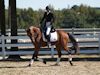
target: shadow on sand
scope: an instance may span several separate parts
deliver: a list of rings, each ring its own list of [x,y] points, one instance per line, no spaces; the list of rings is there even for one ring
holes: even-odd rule
[[[73,57],[73,61],[100,61],[100,56],[98,55],[99,56],[95,56],[89,57],[91,56],[85,56],[84,54],[84,57],[79,57],[81,56],[75,57]],[[16,62],[21,62],[30,61],[30,59],[28,58],[21,58],[19,59],[6,59],[2,60],[2,58],[0,61],[4,61],[7,62],[5,61]],[[43,59],[47,61],[48,61],[52,62],[53,60],[53,62],[57,60],[57,56],[56,58],[44,58],[46,57],[42,58]],[[68,57],[63,57],[62,56],[61,61],[68,61]],[[35,61],[37,61],[36,59]]]
[[[94,61],[99,62],[100,61],[100,57],[85,57],[79,58],[81,57],[75,57],[74,59],[73,57],[73,62],[78,61],[84,61],[82,62],[87,61],[96,62]],[[31,60],[29,59],[24,59],[20,58],[22,59],[10,59],[0,60],[0,62],[10,62],[8,61],[13,62],[27,62]],[[26,65],[22,66],[0,66],[0,69],[5,68],[25,68],[30,67],[28,65],[24,66]],[[57,58],[43,58],[45,61],[50,62],[56,62]],[[61,62],[66,61],[68,61],[68,58],[61,58]],[[44,66],[42,67],[46,67],[48,66]],[[51,66],[50,64],[49,66]],[[35,65],[34,67],[36,67]],[[41,67],[40,65],[39,67]],[[37,61],[37,60],[36,59],[36,61]],[[33,67],[33,66],[32,65],[32,67]]]

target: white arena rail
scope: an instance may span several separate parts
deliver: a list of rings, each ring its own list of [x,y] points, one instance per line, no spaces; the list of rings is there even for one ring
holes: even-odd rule
[[[15,51],[6,51],[6,47],[34,47],[32,43],[21,43],[11,44],[10,40],[12,39],[16,39],[19,40],[17,39],[23,40],[27,39],[26,40],[28,39],[29,40],[31,39],[27,36],[19,36],[21,37],[17,36],[6,36],[2,35],[0,38],[1,43],[0,46],[2,49],[0,53],[0,56],[1,54],[4,60],[5,58],[5,56],[8,55],[29,55],[34,53],[34,49],[33,51],[19,51],[21,50]],[[39,51],[40,54],[51,54],[52,58],[54,54],[52,53],[54,53],[54,49],[52,45],[51,51]],[[5,40],[9,40],[10,43],[5,43]]]
[[[24,47],[22,46],[27,47],[35,47],[30,43],[16,43],[18,44],[5,43],[5,40],[17,39],[18,40],[24,40],[24,42],[26,38],[27,39],[29,40],[29,37],[27,36],[6,36],[2,35],[0,38],[1,44],[0,42],[0,46],[2,49],[0,53],[0,56],[1,54],[4,60],[5,58],[5,56],[8,55],[26,55],[33,54],[34,53],[34,49],[33,51],[19,51],[21,50],[15,51],[6,51],[6,47]],[[79,47],[98,47],[99,49],[95,52],[92,50],[91,53],[96,53],[100,53],[100,35],[95,35],[95,39],[93,34],[93,36],[86,36],[82,35],[80,36],[76,35],[75,37],[78,43],[79,43]],[[54,55],[54,54],[58,53],[54,50],[54,46],[53,48],[52,46],[51,51],[49,50],[42,51],[41,49],[39,52],[39,54],[51,54],[52,58]],[[66,53],[64,51],[61,53]],[[69,45],[70,46],[71,46],[70,42]],[[89,41],[93,40],[92,41],[92,42]],[[86,51],[85,53],[87,53]]]

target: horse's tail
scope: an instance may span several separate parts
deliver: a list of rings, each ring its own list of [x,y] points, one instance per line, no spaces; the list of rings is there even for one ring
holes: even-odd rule
[[[79,52],[79,47],[77,42],[73,36],[69,33],[67,33],[69,37],[69,38],[73,45],[71,49],[74,50],[75,50],[75,54],[78,54]]]

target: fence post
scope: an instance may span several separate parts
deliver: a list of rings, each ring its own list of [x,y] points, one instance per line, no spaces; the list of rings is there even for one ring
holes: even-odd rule
[[[72,28],[72,33],[74,36],[74,28]]]
[[[5,48],[5,40],[4,35],[0,36],[2,37],[2,56],[4,60],[6,55]]]
[[[51,49],[51,57],[54,58],[54,46],[52,46]]]
[[[100,53],[100,32],[98,36],[99,38],[99,55]]]
[[[94,26],[93,30],[94,28],[93,36],[94,34],[94,38],[95,40],[96,32],[95,30],[96,30]]]

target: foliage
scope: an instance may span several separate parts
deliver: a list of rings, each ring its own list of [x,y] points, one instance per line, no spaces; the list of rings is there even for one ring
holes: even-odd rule
[[[94,8],[84,5],[79,5],[81,6],[74,5],[73,7],[69,9],[55,10],[54,9],[52,5],[52,10],[54,13],[55,17],[55,21],[54,26],[57,28],[74,28],[72,27],[77,28],[89,28],[100,27],[100,9],[98,8]],[[30,25],[34,25],[38,26],[43,15],[44,11],[45,10],[39,9],[38,11],[31,9],[33,8],[23,9],[18,9],[17,7],[17,20],[18,28],[26,28],[30,26]],[[6,25],[8,25],[8,14],[6,9],[5,13],[6,11]],[[10,26],[5,26],[8,27]]]

